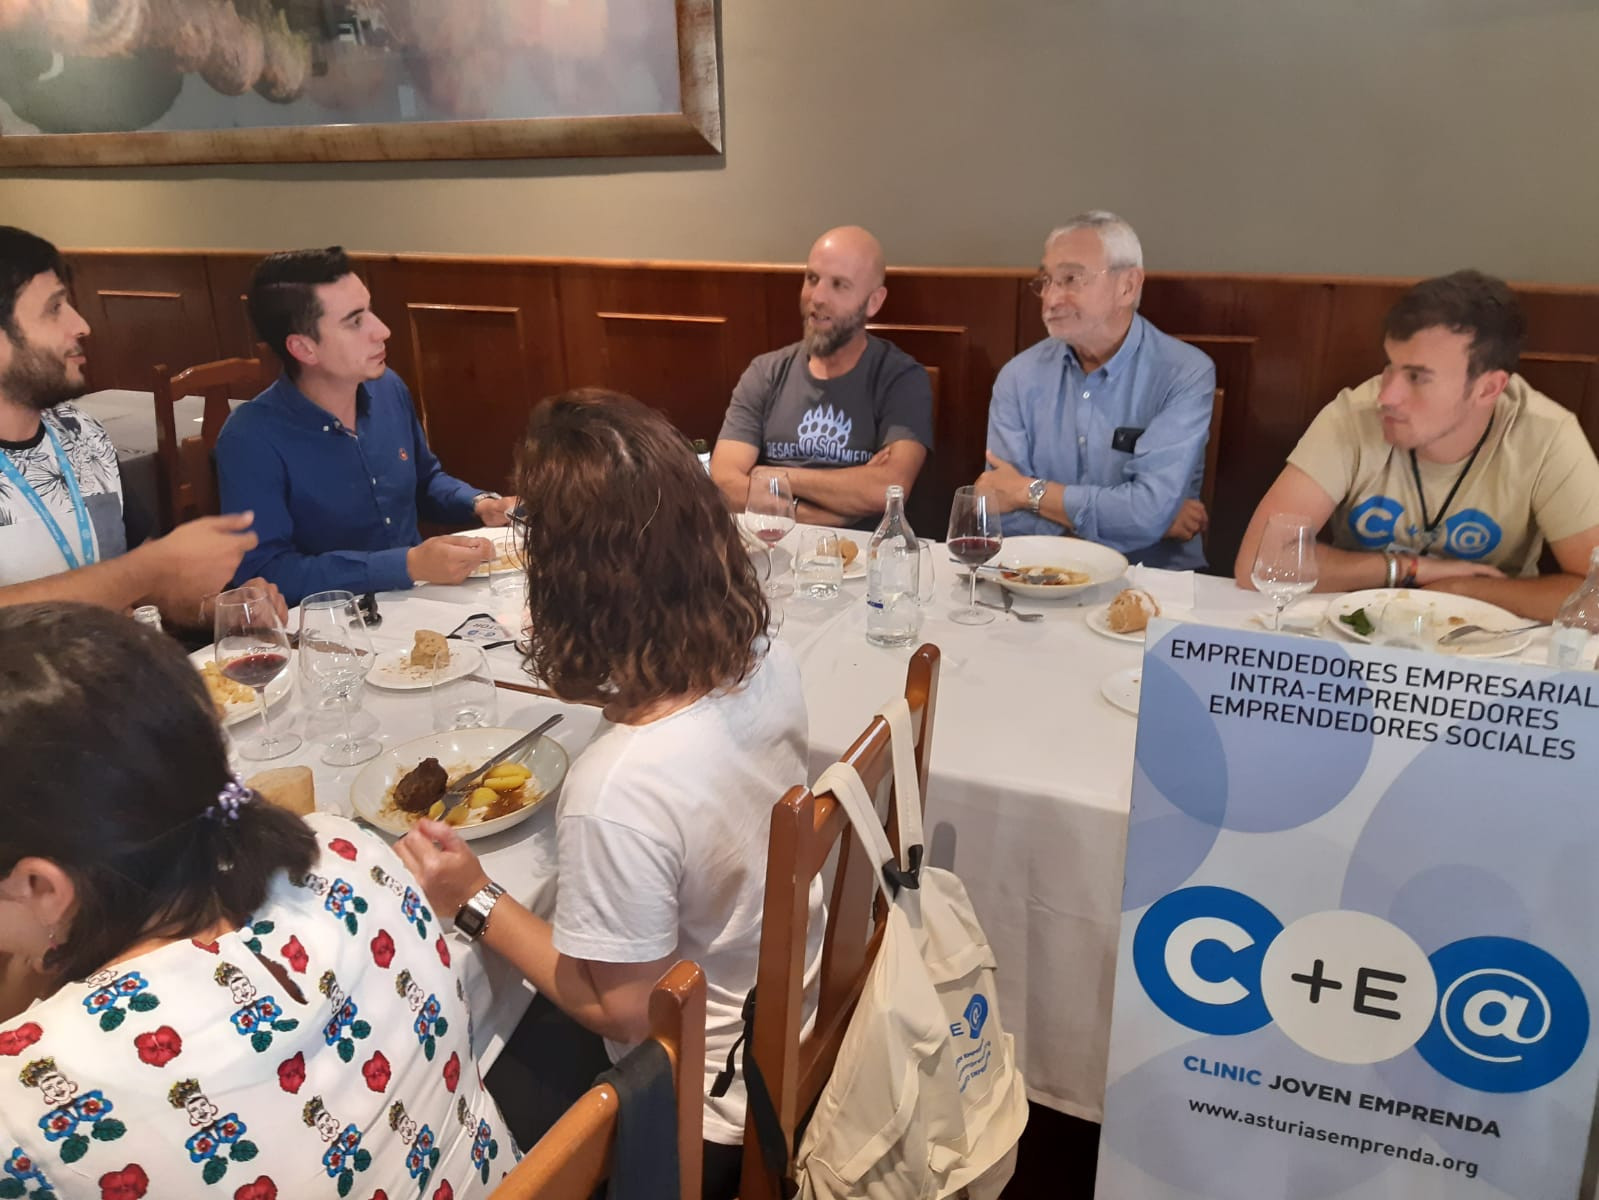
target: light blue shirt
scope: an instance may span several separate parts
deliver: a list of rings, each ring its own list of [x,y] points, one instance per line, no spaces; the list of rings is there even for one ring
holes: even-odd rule
[[[1077,536],[1113,547],[1139,563],[1178,570],[1205,566],[1200,536],[1181,543],[1163,539],[1183,500],[1200,496],[1215,386],[1215,366],[1203,352],[1167,335],[1136,314],[1127,336],[1115,354],[1096,370],[1085,373],[1069,345],[1048,337],[1007,362],[996,381],[989,412],[987,448],[1024,474],[1064,485],[1064,507]],[[1005,535],[1062,534],[1062,526],[1024,510],[1003,516]]]

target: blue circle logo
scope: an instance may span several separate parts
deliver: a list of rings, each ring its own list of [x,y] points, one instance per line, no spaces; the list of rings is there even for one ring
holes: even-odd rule
[[[1395,499],[1378,494],[1367,499],[1350,511],[1348,524],[1356,540],[1366,548],[1378,548],[1386,546],[1391,542],[1399,518],[1403,512],[1403,506]]]
[[[1444,523],[1445,547],[1451,555],[1464,559],[1480,559],[1496,549],[1502,540],[1502,529],[1490,516],[1478,509],[1465,509],[1449,517]]]
[[[1133,958],[1136,973],[1149,999],[1166,1015],[1188,1028],[1211,1035],[1241,1035],[1267,1025],[1271,1019],[1261,992],[1261,963],[1268,945],[1282,930],[1282,925],[1262,904],[1238,892],[1218,887],[1192,887],[1173,892],[1153,904],[1143,916],[1134,935]]]
[[[1439,1005],[1431,1025],[1415,1047],[1426,1062],[1449,1080],[1483,1092],[1518,1093],[1540,1088],[1562,1075],[1579,1057],[1589,1036],[1590,1016],[1583,990],[1567,968],[1547,952],[1519,940],[1497,937],[1464,938],[1441,948],[1430,957],[1439,986]]]

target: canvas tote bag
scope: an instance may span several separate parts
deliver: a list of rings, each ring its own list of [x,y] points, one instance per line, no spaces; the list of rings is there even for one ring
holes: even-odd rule
[[[965,1194],[977,1200],[996,1197],[1014,1170],[1015,1148],[1028,1116],[1023,1080],[1015,1061],[1013,1039],[1002,1028],[996,1000],[994,956],[956,875],[922,863],[924,836],[909,709],[902,696],[880,711],[891,727],[901,861],[896,861],[871,799],[855,768],[838,762],[824,772],[812,789],[836,795],[871,860],[880,865],[875,879],[890,903],[885,932],[833,1070],[809,1121],[794,1163],[801,1198],[848,1198],[928,1200]]]

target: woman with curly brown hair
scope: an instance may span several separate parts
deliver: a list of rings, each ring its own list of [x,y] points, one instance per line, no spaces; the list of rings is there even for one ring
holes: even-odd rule
[[[482,929],[482,941],[520,968],[545,999],[603,1042],[611,1060],[647,1035],[647,999],[653,982],[678,958],[697,961],[707,977],[706,1089],[741,1030],[741,1003],[756,979],[770,806],[790,787],[806,780],[807,719],[797,667],[785,647],[767,640],[767,603],[732,518],[686,439],[664,418],[624,395],[587,389],[545,400],[534,409],[519,459],[517,487],[529,515],[525,533],[530,625],[529,669],[562,699],[600,704],[607,721],[566,779],[557,820],[559,886],[554,920],[547,923],[499,893],[453,829],[424,821],[397,846],[437,909]],[[705,1195],[731,1195],[736,1190],[745,1096],[740,1080],[725,1097],[707,1098]],[[549,1083],[548,1049],[534,1050],[551,1104],[519,1122],[509,1095],[501,1094],[508,1120],[526,1146],[593,1078],[586,1064],[564,1089]],[[813,890],[807,969],[813,983],[820,959],[821,887]]]

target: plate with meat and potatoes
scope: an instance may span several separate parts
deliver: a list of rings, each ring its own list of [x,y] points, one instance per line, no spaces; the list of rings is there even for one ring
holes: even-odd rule
[[[446,789],[526,733],[525,729],[479,728],[447,731],[416,739],[388,750],[365,766],[350,788],[355,815],[389,834],[404,835],[421,817],[438,816]],[[480,838],[509,829],[531,816],[556,794],[570,765],[567,752],[559,743],[544,735],[512,759],[495,767],[447,818],[465,840]]]

